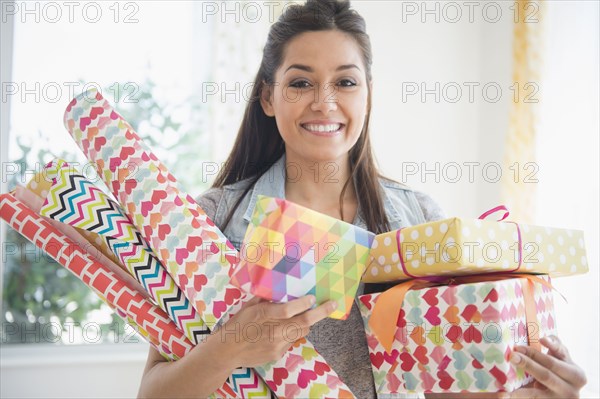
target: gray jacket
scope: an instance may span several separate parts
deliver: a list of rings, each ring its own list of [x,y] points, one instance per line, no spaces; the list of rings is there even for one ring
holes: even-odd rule
[[[355,303],[347,320],[338,320],[327,318],[315,324],[307,337],[357,398],[372,398],[376,397],[367,344],[360,312]],[[429,221],[443,219],[444,215],[439,206],[427,195],[413,190],[401,184],[380,179],[380,183],[384,197],[384,207],[392,230]],[[269,170],[264,173],[243,199],[223,232],[236,249],[240,249],[259,194],[285,199],[285,154]],[[219,228],[223,225],[230,211],[250,183],[250,178],[221,188],[211,188],[197,198],[199,204]],[[352,224],[366,228],[359,208]],[[365,287],[361,282],[357,295],[363,294]]]

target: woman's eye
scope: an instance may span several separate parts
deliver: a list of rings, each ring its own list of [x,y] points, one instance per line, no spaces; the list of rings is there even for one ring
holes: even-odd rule
[[[349,87],[356,86],[356,84],[353,80],[347,79],[343,79],[340,81],[340,85],[344,87]]]
[[[301,80],[299,81],[291,82],[290,87],[301,88],[306,88],[310,86],[310,84],[305,80]]]

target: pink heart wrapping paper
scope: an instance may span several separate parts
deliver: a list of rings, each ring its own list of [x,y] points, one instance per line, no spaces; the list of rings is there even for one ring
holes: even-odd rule
[[[236,260],[237,251],[191,197],[178,189],[176,180],[143,142],[132,128],[98,92],[90,91],[78,96],[68,105],[64,117],[65,126],[87,158],[95,164],[98,172],[131,221],[149,244],[155,254],[193,305],[204,322],[210,327],[214,326],[241,296],[239,289],[229,284],[229,278]]]
[[[98,92],[91,91],[74,98],[67,108],[64,117],[65,126],[87,158],[95,164],[98,172],[134,225],[149,244],[155,254],[209,327],[224,323],[244,305],[252,296],[242,297],[242,292],[230,283],[230,276],[239,260],[238,253],[233,246],[190,196],[177,189],[176,180],[137,135],[134,130]],[[255,369],[277,396],[298,397],[352,397],[351,393],[332,369],[320,367],[325,361],[309,342],[304,340],[296,347],[292,347],[280,360]],[[295,359],[292,366],[284,377],[280,370],[291,364],[289,358]],[[314,356],[302,356],[309,352],[315,352]]]
[[[370,324],[379,299],[382,293],[359,296],[359,304],[365,327],[374,377],[378,394],[397,393],[433,392],[438,393],[461,392],[483,392],[512,391],[530,382],[531,378],[522,371],[514,367],[508,360],[514,345],[528,345],[528,333],[538,333],[540,337],[556,333],[552,289],[540,283],[532,283],[534,287],[528,295],[526,285],[530,282],[524,278],[511,278],[495,281],[484,281],[447,286],[443,285],[410,290],[406,294],[396,321],[389,324],[395,329],[391,348],[387,351]],[[532,294],[534,321],[526,318],[525,296]],[[548,282],[548,277],[538,276]]]

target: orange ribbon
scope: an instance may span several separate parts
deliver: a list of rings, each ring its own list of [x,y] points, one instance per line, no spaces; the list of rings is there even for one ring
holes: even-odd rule
[[[380,294],[375,303],[368,324],[372,331],[387,353],[391,352],[395,334],[396,324],[406,293],[411,289],[418,289],[441,285],[439,282],[434,283],[420,279],[412,279],[401,283]],[[456,282],[460,284],[502,280],[513,278],[522,278],[527,280],[522,284],[525,307],[525,311],[528,340],[528,345],[540,351],[539,335],[540,325],[537,315],[534,297],[534,283],[539,283],[554,290],[554,288],[550,283],[534,275],[528,274],[511,274],[502,274],[453,277],[448,277],[447,286]],[[530,328],[529,322],[535,323],[535,328]]]

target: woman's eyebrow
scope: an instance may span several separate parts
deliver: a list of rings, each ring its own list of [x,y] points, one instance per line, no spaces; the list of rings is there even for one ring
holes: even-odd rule
[[[311,73],[315,71],[310,66],[299,64],[291,64],[284,72],[284,73],[293,68],[302,70]],[[336,72],[353,68],[355,68],[360,71],[360,68],[354,64],[343,64],[345,65],[341,65],[336,68]]]

